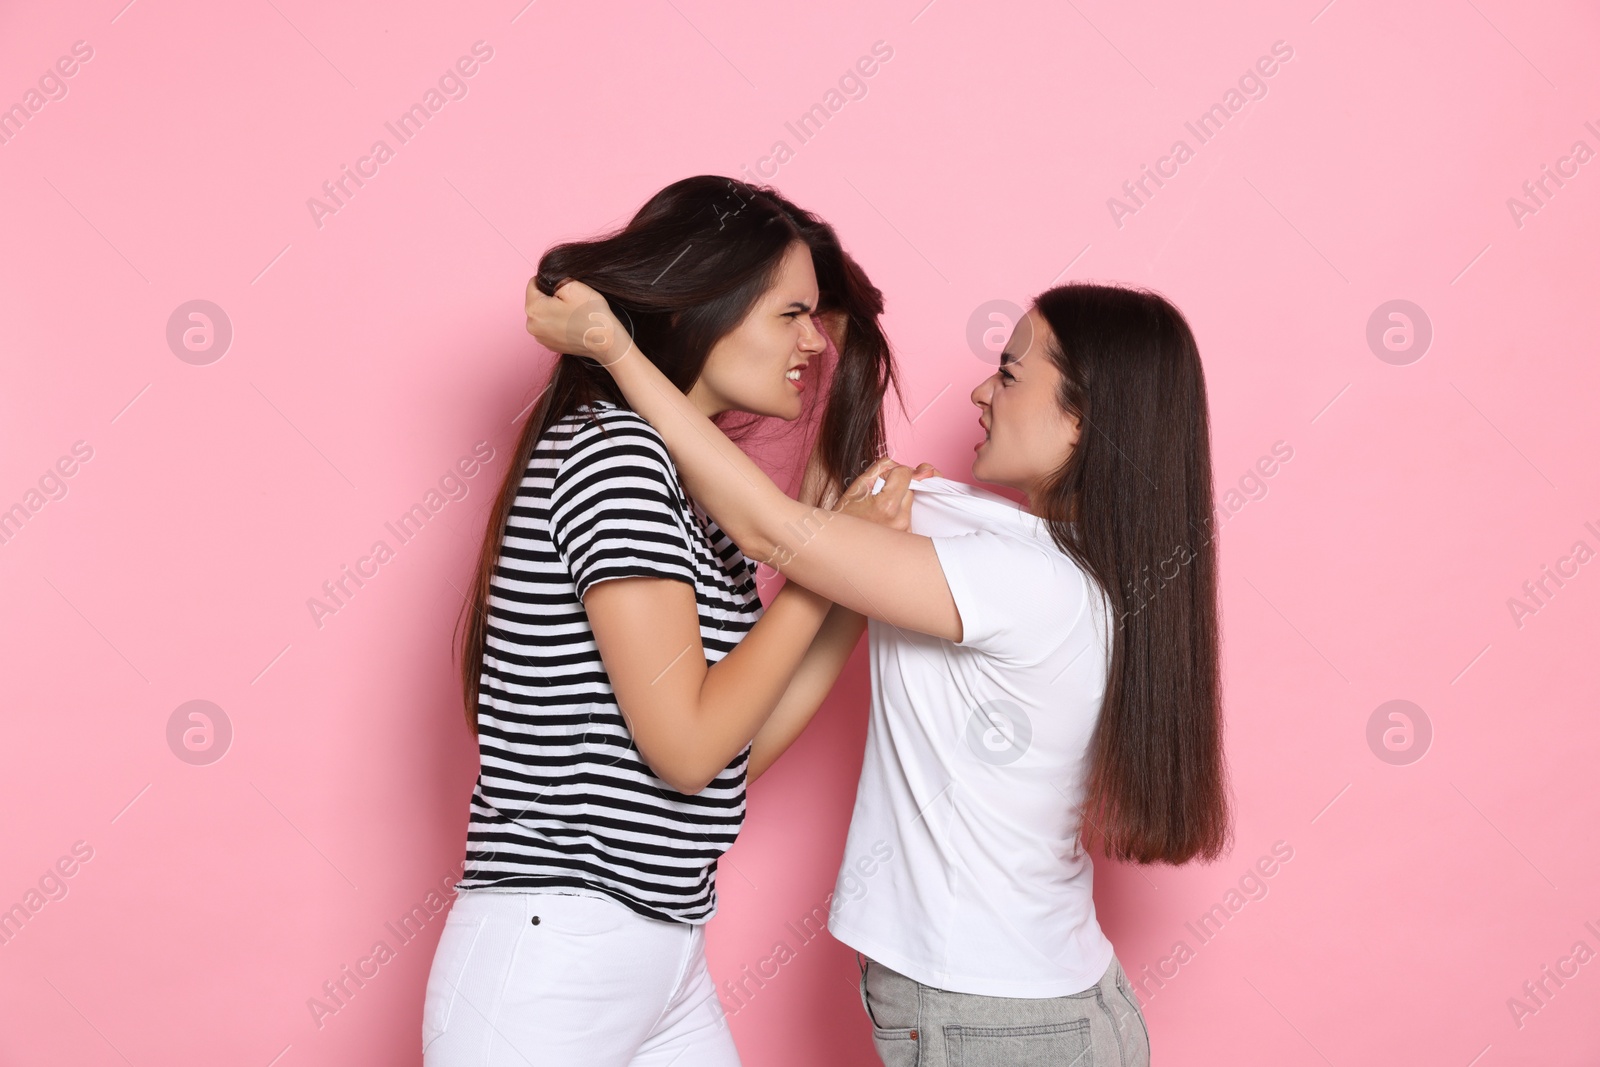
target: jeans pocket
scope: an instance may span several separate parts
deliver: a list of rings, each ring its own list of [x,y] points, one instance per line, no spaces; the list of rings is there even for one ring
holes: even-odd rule
[[[945,1032],[949,1067],[1095,1067],[1089,1019],[1080,1019],[1066,1022],[1027,1026],[993,1027],[945,1026]]]
[[[484,920],[481,916],[464,916],[456,914],[453,908],[445,923],[432,963],[426,985],[422,1022],[422,1041],[424,1051],[447,1030],[459,992],[459,988]]]
[[[918,1067],[920,1042],[918,1031],[914,1028],[884,1028],[874,1025],[872,1029],[874,1048],[885,1067]]]

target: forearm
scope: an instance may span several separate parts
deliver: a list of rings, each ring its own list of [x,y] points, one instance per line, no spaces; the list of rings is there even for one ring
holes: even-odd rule
[[[849,506],[828,510],[793,501],[635,347],[620,356],[611,356],[606,364],[629,403],[663,438],[688,491],[745,552],[834,603],[900,627],[959,642],[962,636],[961,620],[931,538],[850,513]],[[876,470],[893,471],[892,462],[881,460],[853,481],[846,496],[853,502],[871,500],[869,476]]]
[[[792,500],[635,347],[607,366],[633,410],[651,423],[664,439],[688,491],[748,557],[778,566],[836,513]]]
[[[866,626],[866,617],[840,605],[833,605],[779,703],[753,740],[748,773],[751,781],[765,772],[803,732],[835,684],[839,675],[857,646]]]
[[[690,711],[686,729],[660,741],[679,749],[673,762],[685,770],[690,784],[702,787],[724,769],[755,736],[783,701],[828,615],[831,603],[801,586],[787,583],[758,621],[733,650],[706,671],[698,702]]]

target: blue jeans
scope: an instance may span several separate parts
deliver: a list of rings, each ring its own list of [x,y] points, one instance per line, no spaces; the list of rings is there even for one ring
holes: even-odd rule
[[[1002,998],[952,992],[924,985],[859,954],[862,1002],[872,1023],[874,1046],[886,1067],[1150,1067],[1150,1042],[1143,1016],[1128,979],[1115,956],[1097,984],[1073,995],[1039,999]]]

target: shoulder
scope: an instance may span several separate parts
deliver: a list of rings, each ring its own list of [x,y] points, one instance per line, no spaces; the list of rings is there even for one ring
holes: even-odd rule
[[[631,498],[645,498],[680,511],[687,506],[678,473],[659,433],[643,418],[630,410],[606,407],[592,413],[582,412],[567,416],[555,424],[569,435],[555,471],[552,498],[558,505],[565,501]]]
[[[1084,619],[1091,583],[1088,575],[1074,559],[1049,540],[1017,532],[983,529],[932,539],[945,578],[963,621],[964,638],[960,644],[1011,657],[1031,660],[1040,650],[1053,647]]]
[[[1058,594],[1069,594],[1076,598],[1086,594],[1089,575],[1076,560],[1046,536],[1030,536],[1021,533],[984,531],[979,535],[986,555],[997,566],[1008,569],[1019,582]]]
[[[663,438],[648,421],[630,410],[612,407],[567,415],[556,424],[567,438],[557,480],[596,468],[617,467],[636,467],[671,473],[676,482],[676,474]]]
[[[629,409],[608,405],[589,410],[573,412],[564,416],[551,427],[552,431],[558,431],[568,440],[570,450],[602,448],[615,442],[625,443],[644,441],[657,447],[665,454],[664,440],[651,424],[641,416]]]

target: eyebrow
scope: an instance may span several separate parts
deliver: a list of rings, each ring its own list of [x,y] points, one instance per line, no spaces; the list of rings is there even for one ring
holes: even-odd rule
[[[809,313],[812,309],[811,305],[801,301],[797,300],[791,302],[785,310],[792,309],[796,309],[800,311]]]
[[[1007,351],[1002,351],[1000,358],[1000,365],[1003,366],[1008,363],[1020,363],[1022,357],[1017,356]]]

